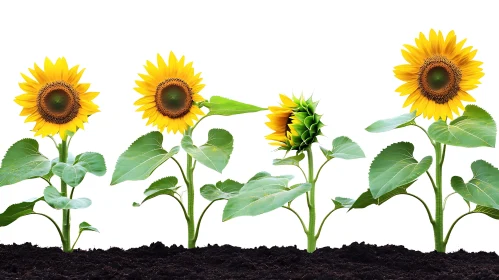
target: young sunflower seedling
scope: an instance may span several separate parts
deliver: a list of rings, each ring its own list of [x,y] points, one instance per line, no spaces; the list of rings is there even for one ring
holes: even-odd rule
[[[363,208],[372,204],[380,205],[395,195],[408,195],[418,200],[424,207],[434,231],[435,251],[445,252],[451,233],[457,222],[466,216],[477,213],[485,214],[495,219],[499,219],[499,170],[483,160],[478,160],[470,164],[474,177],[466,184],[461,177],[453,176],[450,183],[454,191],[444,198],[443,191],[442,174],[447,145],[470,148],[475,147],[494,147],[496,139],[496,124],[490,115],[484,110],[474,105],[463,106],[462,101],[476,101],[467,91],[476,88],[480,78],[484,75],[480,67],[482,63],[473,59],[477,51],[469,47],[463,48],[465,39],[457,43],[453,30],[444,38],[442,33],[431,30],[429,40],[421,33],[416,40],[416,46],[404,45],[407,49],[401,51],[408,64],[396,66],[394,72],[396,77],[405,82],[397,90],[402,96],[409,95],[403,107],[412,104],[411,113],[390,119],[377,121],[365,129],[370,132],[383,132],[404,127],[416,127],[426,135],[435,151],[435,172],[433,176],[428,170],[434,161],[430,155],[418,162],[413,156],[414,144],[407,142],[395,143],[387,147],[376,156],[371,165],[369,173],[369,190],[360,196],[351,208]],[[456,193],[462,196],[469,210],[454,221],[448,231],[444,235],[444,210],[447,199]],[[435,194],[435,214],[421,198],[412,193],[408,192],[408,188],[423,174],[427,175]],[[428,119],[434,118],[435,122],[429,126],[428,130],[417,124],[415,118],[421,114]],[[454,113],[459,116],[459,108],[464,109],[463,114],[452,121]],[[472,211],[469,203],[475,203],[476,207]],[[447,119],[452,119],[448,124]]]
[[[118,159],[112,178],[111,186],[129,180],[143,180],[148,178],[153,172],[157,168],[171,158],[178,167],[187,190],[187,208],[178,191],[180,187],[177,177],[167,176],[152,183],[144,192],[145,196],[141,203],[132,203],[136,208],[152,198],[162,195],[169,195],[178,202],[182,210],[187,223],[188,231],[188,248],[195,248],[200,228],[201,221],[208,208],[216,201],[227,199],[233,194],[229,193],[223,193],[213,185],[205,185],[201,191],[202,195],[211,201],[196,222],[194,210],[195,187],[194,182],[194,172],[197,162],[220,173],[228,164],[233,148],[233,136],[226,130],[217,128],[209,130],[207,143],[197,147],[193,141],[193,133],[198,124],[207,117],[216,115],[227,116],[261,111],[266,109],[217,96],[212,96],[208,102],[199,93],[205,86],[202,82],[201,73],[194,74],[192,62],[186,64],[183,55],[179,61],[171,51],[167,64],[158,53],[157,58],[157,66],[147,60],[145,67],[147,74],[138,74],[143,79],[135,82],[139,86],[134,89],[143,96],[134,103],[139,106],[138,111],[144,111],[143,118],[148,118],[147,125],[154,124],[159,130],[144,135],[137,139]],[[184,134],[179,146],[173,147],[168,151],[163,148],[163,131],[171,132]],[[240,184],[231,180],[217,183],[217,186],[221,185],[235,193]],[[175,157],[181,149],[186,152],[186,164],[185,169]],[[208,113],[203,112],[202,108],[208,108]]]
[[[69,68],[65,58],[58,58],[54,64],[46,57],[43,70],[35,63],[33,69],[28,69],[35,79],[21,73],[25,81],[19,84],[24,93],[15,98],[15,102],[23,107],[21,116],[27,116],[26,122],[35,122],[34,132],[36,136],[49,137],[54,143],[59,155],[58,157],[50,160],[39,152],[39,143],[34,139],[22,139],[11,146],[4,157],[0,170],[0,186],[11,185],[28,179],[41,178],[47,186],[44,191],[42,196],[9,206],[0,216],[0,227],[7,226],[21,217],[29,215],[37,215],[45,217],[53,223],[59,233],[64,252],[72,252],[82,232],[87,231],[99,232],[86,221],[79,224],[79,233],[75,241],[71,244],[70,231],[70,213],[71,209],[82,209],[91,206],[91,200],[87,198],[73,198],[76,187],[80,185],[87,172],[101,177],[107,172],[103,156],[97,153],[91,152],[82,153],[74,157],[69,153],[69,145],[77,130],[83,129],[83,123],[87,122],[89,116],[99,111],[97,106],[91,101],[100,93],[96,92],[88,92],[90,84],[79,82],[84,70],[78,71],[79,65]],[[62,229],[55,220],[45,214],[34,211],[34,207],[37,202],[44,202],[54,209],[62,210]],[[54,175],[60,177],[60,191],[50,182]],[[62,142],[58,143],[54,136],[59,135]]]
[[[317,136],[321,135],[322,124],[320,115],[315,112],[318,102],[313,102],[311,98],[306,99],[302,96],[290,98],[282,94],[280,96],[282,103],[280,107],[272,106],[268,108],[272,113],[268,115],[270,121],[266,124],[275,132],[265,137],[272,141],[271,145],[278,146],[280,150],[285,150],[286,154],[291,151],[296,151],[296,155],[279,159],[274,159],[273,165],[290,165],[298,167],[304,176],[305,182],[291,186],[287,185],[294,176],[272,176],[266,172],[258,173],[239,189],[238,194],[229,199],[223,213],[224,221],[240,216],[255,216],[280,208],[288,210],[298,218],[307,237],[307,251],[311,253],[316,250],[316,244],[326,219],[335,211],[342,208],[347,208],[353,203],[352,199],[338,197],[333,199],[334,207],[323,219],[319,226],[316,225],[316,183],[323,167],[334,158],[355,159],[365,157],[363,151],[357,144],[347,137],[339,137],[333,140],[333,146],[331,150],[321,147],[320,148],[326,159],[315,174],[312,145],[317,142]],[[308,227],[304,222],[298,212],[290,206],[292,201],[305,193],[309,211]],[[300,166],[300,162],[307,156],[308,168],[307,174]]]

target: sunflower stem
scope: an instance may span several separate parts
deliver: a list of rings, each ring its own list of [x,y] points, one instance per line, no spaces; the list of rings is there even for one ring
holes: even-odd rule
[[[436,164],[436,187],[435,191],[436,201],[436,208],[434,229],[435,249],[438,252],[445,252],[446,245],[443,238],[443,206],[442,183],[442,175],[443,159],[442,146],[440,142],[435,142]]]
[[[62,231],[63,239],[63,252],[70,252],[72,251],[70,243],[70,209],[63,209]],[[63,140],[58,148],[59,152],[59,162],[64,163],[67,161],[68,152],[68,148],[66,140]],[[68,197],[67,184],[61,179],[61,195],[64,197]]]
[[[188,206],[188,221],[187,219],[188,225],[188,249],[195,248],[196,240],[195,234],[196,234],[195,224],[194,211],[194,191],[193,172],[194,168],[193,167],[193,159],[190,154],[187,154],[187,171],[186,169],[187,176]],[[187,128],[186,135],[192,136],[192,128]]]
[[[307,150],[308,168],[308,181],[311,185],[311,189],[309,192],[309,223],[307,235],[308,244],[307,247],[307,252],[311,253],[315,251],[316,247],[315,225],[316,221],[315,196],[315,181],[314,176],[313,155],[311,147],[310,145]]]

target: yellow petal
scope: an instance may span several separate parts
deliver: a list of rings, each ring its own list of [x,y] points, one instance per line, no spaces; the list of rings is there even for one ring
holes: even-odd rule
[[[458,93],[459,98],[464,101],[473,102],[477,101],[470,95],[466,92],[462,90],[459,90]]]

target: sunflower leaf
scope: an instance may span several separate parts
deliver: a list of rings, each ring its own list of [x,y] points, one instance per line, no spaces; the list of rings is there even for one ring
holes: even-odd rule
[[[47,203],[51,207],[58,210],[63,209],[81,209],[89,207],[91,204],[91,200],[87,198],[70,199],[70,198],[61,195],[61,194],[56,188],[52,186],[47,186],[44,191],[44,199]]]
[[[129,180],[143,180],[149,177],[155,169],[179,152],[179,147],[175,146],[168,152],[162,148],[163,136],[160,132],[154,131],[140,137],[135,141],[132,144],[118,159],[112,178],[111,185],[114,185]]]
[[[24,180],[47,175],[50,171],[51,165],[51,161],[39,152],[39,145],[37,141],[33,139],[22,139],[11,146],[8,150],[2,162],[0,170],[0,187],[2,186],[14,184]]]
[[[393,197],[398,195],[407,193],[407,188],[411,186],[415,181],[407,184],[403,186],[398,187],[391,191],[383,195],[378,198],[374,198],[370,190],[369,189],[365,192],[360,195],[349,208],[348,212],[353,209],[359,209],[364,208],[370,205],[380,205],[387,201]]]
[[[333,158],[349,159],[353,159],[364,158],[365,154],[357,143],[353,142],[350,138],[343,136],[334,139],[332,145],[333,146],[332,150],[328,150],[322,147],[320,147],[323,154],[329,160]]]
[[[463,147],[495,147],[497,129],[496,124],[490,114],[481,108],[475,105],[466,105],[463,115],[450,122],[448,125],[443,119],[433,123],[428,129],[428,133],[431,138],[436,141],[444,144]]]
[[[339,197],[337,197],[333,199],[332,200],[335,206],[334,210],[345,208],[350,208],[355,202],[355,200],[354,199]]]
[[[104,158],[101,154],[92,152],[87,152],[79,155],[74,159],[74,163],[65,163],[57,162],[52,168],[52,173],[59,177],[65,182],[72,187],[76,187],[81,183],[85,176],[87,172],[93,174],[97,176],[101,176],[105,175],[106,171],[106,167],[105,163]]]
[[[474,203],[478,205],[499,209],[499,170],[490,164],[482,160],[477,160],[470,165],[474,176],[467,184],[461,177],[455,176],[451,178],[451,187],[466,200]]]
[[[407,142],[399,142],[391,145],[386,148],[379,154],[376,157],[371,164],[369,174],[369,187],[374,199],[380,198],[383,195],[388,193],[399,187],[414,181],[428,170],[432,163],[432,157],[428,156],[424,158],[419,162],[413,157],[414,145]]]
[[[221,129],[211,129],[208,133],[208,139],[207,143],[199,147],[194,145],[191,136],[185,135],[181,141],[181,145],[184,150],[196,160],[207,167],[221,173],[227,165],[233,150],[233,137],[228,131]]]
[[[141,203],[134,202],[133,205],[135,207],[141,206],[145,202],[151,199],[160,195],[167,195],[174,196],[175,192],[179,187],[177,177],[169,176],[158,180],[152,183],[144,192],[146,196]]]
[[[37,202],[43,200],[43,197],[29,200],[19,203],[10,205],[4,212],[0,214],[0,228],[8,225],[15,221],[19,218],[25,216],[36,213],[32,210]]]
[[[216,183],[216,185],[211,184],[207,184],[203,186],[200,190],[202,196],[207,200],[211,201],[219,199],[223,199],[227,200],[239,194],[240,189],[242,188],[244,184],[229,179],[222,182],[220,181]]]
[[[251,113],[266,110],[268,109],[236,101],[222,97],[218,96],[212,96],[209,102],[204,102],[203,105],[210,109],[208,115],[216,115],[229,116],[238,114]]]
[[[365,129],[369,132],[376,133],[389,131],[398,128],[404,127],[413,124],[416,117],[416,111],[412,112],[407,114],[405,114],[392,118],[380,120],[375,122]]]
[[[89,231],[98,232],[99,234],[99,230],[96,228],[90,225],[89,223],[85,222],[81,222],[79,225],[79,233],[82,233],[84,231]]]
[[[299,166],[299,162],[304,159],[305,155],[304,153],[300,153],[300,154],[293,156],[281,159],[274,159],[273,161],[273,165],[290,165]]]
[[[499,221],[499,210],[497,209],[479,205],[477,205],[477,207],[472,211],[475,213],[481,213],[486,215],[494,219],[498,219]]]

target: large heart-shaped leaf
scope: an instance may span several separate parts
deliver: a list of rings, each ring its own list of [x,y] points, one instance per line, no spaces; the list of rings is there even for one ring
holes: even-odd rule
[[[424,158],[419,162],[413,157],[414,145],[407,142],[400,142],[391,145],[386,148],[379,154],[376,157],[371,164],[369,175],[369,188],[374,198],[378,198],[385,194],[386,194],[399,187],[414,181],[428,170],[432,163],[432,157],[428,156]]]
[[[393,118],[381,120],[377,121],[366,128],[368,132],[376,133],[389,131],[398,128],[404,127],[413,124],[416,117],[416,111],[413,111],[413,112],[395,117]]]
[[[258,179],[249,180],[241,189],[238,195],[229,199],[223,211],[223,221],[226,221],[235,217],[242,216],[254,216],[269,212],[278,208],[291,201],[310,190],[311,184],[307,183],[303,184],[299,184],[288,187],[289,178],[279,177],[269,177],[265,176]]]
[[[43,197],[35,199],[28,200],[20,203],[19,203],[11,205],[2,213],[0,215],[0,227],[3,227],[8,225],[15,221],[19,218],[25,216],[36,213],[33,211],[34,205],[35,207],[36,202],[43,200]]]
[[[177,177],[169,176],[158,180],[153,183],[146,189],[144,193],[146,196],[141,203],[134,202],[132,206],[137,207],[141,205],[145,202],[151,199],[160,195],[167,195],[174,196],[175,192],[179,187],[178,185],[177,187],[178,181]]]
[[[91,200],[87,198],[70,199],[70,198],[63,196],[59,192],[56,188],[52,186],[47,186],[44,191],[44,199],[47,203],[51,207],[58,210],[63,209],[83,209],[89,207],[91,204]]]
[[[82,233],[84,231],[88,231],[99,232],[98,229],[90,225],[89,223],[85,222],[81,222],[79,225],[79,232]]]
[[[162,148],[163,136],[160,132],[154,131],[142,136],[132,143],[132,144],[118,159],[112,178],[111,186],[128,180],[143,180],[149,177],[155,169],[179,152],[179,146],[174,147],[168,152]]]
[[[51,164],[50,160],[39,152],[39,145],[37,141],[33,139],[22,139],[11,146],[8,150],[2,162],[0,170],[0,187],[2,186],[14,184],[27,179],[44,176],[50,172]]]
[[[208,134],[208,139],[207,143],[199,147],[194,145],[191,136],[187,135],[184,136],[181,142],[182,148],[196,160],[209,168],[221,173],[228,163],[231,154],[233,150],[233,137],[228,131],[221,129],[211,129]]]
[[[328,150],[322,147],[320,147],[324,155],[328,160],[333,158],[350,159],[364,158],[365,154],[357,143],[353,142],[350,138],[343,136],[334,139],[332,145],[333,146],[332,150]]]
[[[239,114],[249,113],[261,111],[267,109],[252,105],[243,103],[222,97],[218,96],[212,96],[209,102],[202,103],[210,110],[208,115],[216,115],[229,116]]]
[[[498,219],[499,221],[499,210],[494,208],[487,207],[479,205],[477,205],[473,212],[478,213],[482,213],[494,219]]]
[[[281,159],[274,159],[272,164],[277,166],[280,165],[290,165],[299,166],[299,162],[304,159],[305,155],[304,153],[300,153],[300,154],[293,156]]]
[[[102,155],[98,153],[88,152],[87,153],[83,153],[77,156],[73,164],[67,163],[63,163],[59,162],[52,168],[52,172],[59,177],[70,186],[75,187],[79,185],[83,180],[87,172],[91,173],[98,176],[103,176],[106,172],[106,167],[104,159]]]
[[[440,120],[434,123],[429,127],[428,132],[429,136],[434,140],[441,143],[455,146],[466,147],[495,147],[497,129],[496,124],[488,112],[475,105],[466,105],[463,115],[450,122],[448,125],[445,121]]]
[[[220,181],[216,183],[216,185],[211,184],[207,184],[203,186],[200,190],[202,196],[206,199],[210,201],[221,199],[229,199],[237,195],[244,184],[229,179],[222,182]]]
[[[371,191],[369,189],[358,197],[350,207],[349,211],[352,209],[359,209],[364,208],[370,205],[380,205],[387,201],[393,197],[398,195],[407,193],[407,188],[412,185],[415,181],[412,182],[407,184],[403,186],[397,188],[383,195],[378,198],[374,198],[372,195]]]
[[[467,184],[461,177],[455,176],[451,178],[451,184],[454,190],[462,196],[466,200],[474,203],[478,205],[499,209],[499,170],[489,163],[479,159],[471,164],[471,168],[474,176]]]

